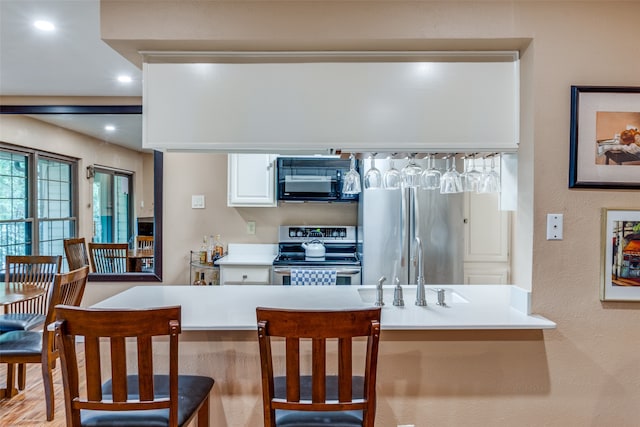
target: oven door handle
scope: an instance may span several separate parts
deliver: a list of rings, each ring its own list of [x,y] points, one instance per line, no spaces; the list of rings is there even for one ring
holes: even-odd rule
[[[335,270],[337,274],[343,276],[352,275],[356,275],[361,273],[361,269],[355,268],[351,268],[345,267],[347,268],[327,268],[323,270]],[[290,275],[292,268],[290,267],[274,267],[273,270],[274,274],[279,275]]]

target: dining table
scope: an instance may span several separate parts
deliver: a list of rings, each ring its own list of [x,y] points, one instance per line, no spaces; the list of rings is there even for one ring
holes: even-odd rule
[[[45,288],[37,286],[32,284],[19,282],[8,282],[4,286],[0,285],[0,305],[4,307],[4,306],[15,303],[29,300],[40,296],[45,293]],[[15,386],[14,381],[10,381],[7,377],[7,384],[5,388],[0,389],[0,399],[10,398],[18,394],[18,390]]]
[[[145,261],[153,260],[154,256],[154,249],[129,249],[127,255],[127,272],[142,272]]]
[[[3,306],[24,301],[41,296],[45,292],[45,288],[27,283],[15,282],[5,283],[5,285],[0,287],[0,305]]]

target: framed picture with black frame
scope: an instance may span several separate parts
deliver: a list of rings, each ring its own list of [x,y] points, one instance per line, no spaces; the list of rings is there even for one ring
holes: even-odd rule
[[[640,188],[640,87],[571,86],[570,166],[569,171],[569,188],[636,189]]]

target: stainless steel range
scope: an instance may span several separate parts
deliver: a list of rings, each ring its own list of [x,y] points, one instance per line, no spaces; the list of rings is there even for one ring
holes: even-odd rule
[[[286,285],[297,284],[296,277],[302,273],[330,273],[333,283],[340,285],[361,285],[361,263],[357,253],[356,240],[356,226],[279,226],[279,252],[273,263],[272,276],[272,283]]]

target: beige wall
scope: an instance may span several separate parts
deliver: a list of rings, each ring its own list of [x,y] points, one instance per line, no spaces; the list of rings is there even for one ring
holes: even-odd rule
[[[640,2],[586,1],[582,2],[540,1],[435,2],[421,1],[299,1],[102,1],[103,38],[139,63],[138,49],[211,49],[370,50],[518,48],[522,54],[522,110],[519,185],[520,196],[516,227],[516,282],[533,287],[533,310],[557,322],[557,330],[543,332],[430,332],[384,333],[381,346],[378,426],[414,423],[418,425],[531,426],[637,426],[640,395],[640,309],[637,303],[601,303],[598,298],[600,266],[600,211],[601,207],[640,208],[639,191],[568,190],[570,85],[640,86],[640,57],[638,53]],[[237,337],[208,333],[198,354],[186,355],[187,361],[209,354],[210,365],[190,364],[217,376],[214,418],[218,425],[259,425],[259,413],[246,410],[257,402],[254,342],[236,343]],[[222,218],[204,212],[185,227],[184,209],[176,199],[186,199],[195,189],[207,186],[212,195],[225,187],[202,179],[206,167],[196,173],[202,162],[171,154],[165,166],[166,187],[164,256],[167,282],[180,278],[177,261],[203,229],[219,229],[225,237],[250,215],[247,211],[230,212]],[[545,241],[545,216],[550,213],[564,213],[564,241]]]

